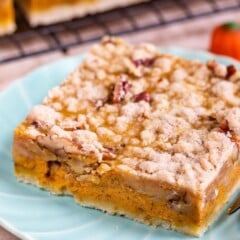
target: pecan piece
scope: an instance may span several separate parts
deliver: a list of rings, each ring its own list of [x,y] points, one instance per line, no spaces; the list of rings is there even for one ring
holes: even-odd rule
[[[240,148],[240,138],[236,135],[234,135],[231,137],[231,141],[235,142],[238,148]]]
[[[173,192],[168,198],[168,203],[171,208],[177,211],[182,213],[186,212],[189,208],[189,203],[187,199],[187,194],[186,192],[180,193]]]
[[[30,124],[36,128],[39,128],[40,124],[38,121],[34,121]]]
[[[134,102],[138,102],[143,101],[150,102],[151,98],[150,99],[150,94],[148,92],[144,91],[140,93],[135,96],[134,101]]]
[[[228,122],[227,120],[222,120],[224,121],[220,122],[219,127],[224,133],[227,133],[229,131],[229,127]]]
[[[235,66],[234,65],[230,65],[228,66],[227,67],[227,72],[226,79],[228,79],[237,72],[237,70]]]
[[[76,121],[70,120],[65,120],[67,121],[63,121],[60,125],[61,128],[66,131],[72,131],[76,130],[85,129],[85,128],[83,124]]]
[[[148,67],[152,66],[155,60],[154,58],[147,58],[143,59],[139,59],[133,60],[134,65],[137,67],[141,66]]]
[[[214,75],[220,78],[225,78],[227,74],[227,70],[226,66],[225,66],[221,64],[220,64],[214,60],[211,60],[207,62],[207,67],[212,71]]]
[[[213,70],[217,67],[218,63],[214,60],[209,60],[207,63],[207,67],[211,70]]]
[[[111,151],[107,150],[109,149],[104,149],[102,153],[103,153],[103,160],[110,160],[115,159],[117,155]]]
[[[108,102],[108,98],[103,98],[105,99],[99,99],[95,101],[95,106],[98,111],[101,107],[102,107]]]
[[[66,155],[67,153],[78,154],[80,153],[80,147],[76,144],[74,143],[70,140],[66,138],[51,138],[51,136],[39,136],[38,135],[37,140],[38,145],[47,149],[53,153],[59,156],[60,155]]]
[[[129,89],[130,89],[131,85],[126,79],[124,76],[121,76],[120,80],[115,84],[113,92],[113,100],[112,98],[113,103],[119,103],[123,101],[125,96]]]
[[[49,123],[41,121],[36,120],[32,122],[31,123],[31,124],[34,128],[39,130],[40,131],[44,131],[48,130],[51,126]]]
[[[45,174],[46,177],[49,178],[51,177],[54,172],[58,170],[61,166],[61,163],[59,161],[53,160],[55,161],[48,161],[47,164],[47,170]]]
[[[229,130],[228,121],[224,119],[225,120],[222,120],[219,124],[217,128],[215,128],[216,131],[221,133],[225,133],[225,134],[229,132]]]

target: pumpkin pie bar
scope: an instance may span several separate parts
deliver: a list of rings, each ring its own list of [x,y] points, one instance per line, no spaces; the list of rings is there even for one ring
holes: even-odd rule
[[[45,25],[58,22],[72,19],[78,17],[84,16],[88,14],[93,14],[99,12],[103,12],[114,8],[121,7],[141,2],[148,0],[120,0],[122,1],[116,0],[50,0],[52,1],[46,0],[18,0],[19,5],[21,6],[25,13],[29,21],[32,26]]]
[[[205,63],[184,59],[160,52],[152,45],[147,43],[132,45],[126,43],[120,39],[105,37],[101,42],[93,47],[88,55],[75,71],[71,74],[58,86],[52,89],[41,105],[34,106],[23,122],[14,131],[13,155],[16,175],[19,180],[36,185],[56,194],[71,194],[80,205],[101,209],[111,214],[120,214],[144,223],[176,230],[194,236],[200,236],[216,218],[232,193],[238,189],[240,180],[239,140],[240,136],[240,94],[238,90],[240,86],[240,74],[234,65],[224,66],[213,60]]]
[[[15,31],[16,26],[15,23],[14,10],[13,5],[13,1],[11,0],[1,0],[0,3],[0,36],[2,35],[9,34]]]

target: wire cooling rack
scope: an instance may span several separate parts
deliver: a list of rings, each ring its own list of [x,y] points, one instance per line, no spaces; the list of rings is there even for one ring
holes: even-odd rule
[[[8,62],[54,51],[59,51],[66,52],[71,48],[86,43],[92,42],[98,40],[104,35],[120,35],[137,32],[152,28],[160,27],[166,25],[189,20],[209,15],[227,11],[240,9],[240,0],[197,0],[193,1],[183,0],[155,0],[143,3],[125,8],[121,8],[106,12],[77,19],[48,26],[43,26],[35,28],[31,28],[25,19],[21,11],[17,7],[17,19],[18,29],[15,34],[0,38],[0,64]]]

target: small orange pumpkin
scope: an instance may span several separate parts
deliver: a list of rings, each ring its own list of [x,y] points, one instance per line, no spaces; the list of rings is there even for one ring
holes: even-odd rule
[[[239,60],[240,60],[240,23],[233,22],[229,22],[222,25],[218,26],[213,30],[211,40],[210,47],[210,51],[214,53],[219,54],[230,56]]]

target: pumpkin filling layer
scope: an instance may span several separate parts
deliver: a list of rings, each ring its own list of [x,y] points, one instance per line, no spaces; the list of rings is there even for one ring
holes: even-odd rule
[[[239,73],[234,66],[223,66],[214,61],[203,63],[182,59],[171,55],[159,53],[153,45],[147,44],[130,45],[117,38],[104,38],[101,43],[94,46],[89,54],[80,66],[60,85],[51,90],[41,105],[35,106],[21,125],[15,129],[13,150],[16,176],[20,179],[37,185],[59,194],[72,194],[80,204],[101,209],[110,213],[122,214],[148,224],[159,225],[196,236],[201,235],[218,214],[239,182],[240,167],[239,154],[240,114],[240,97],[237,90],[240,86]]]

